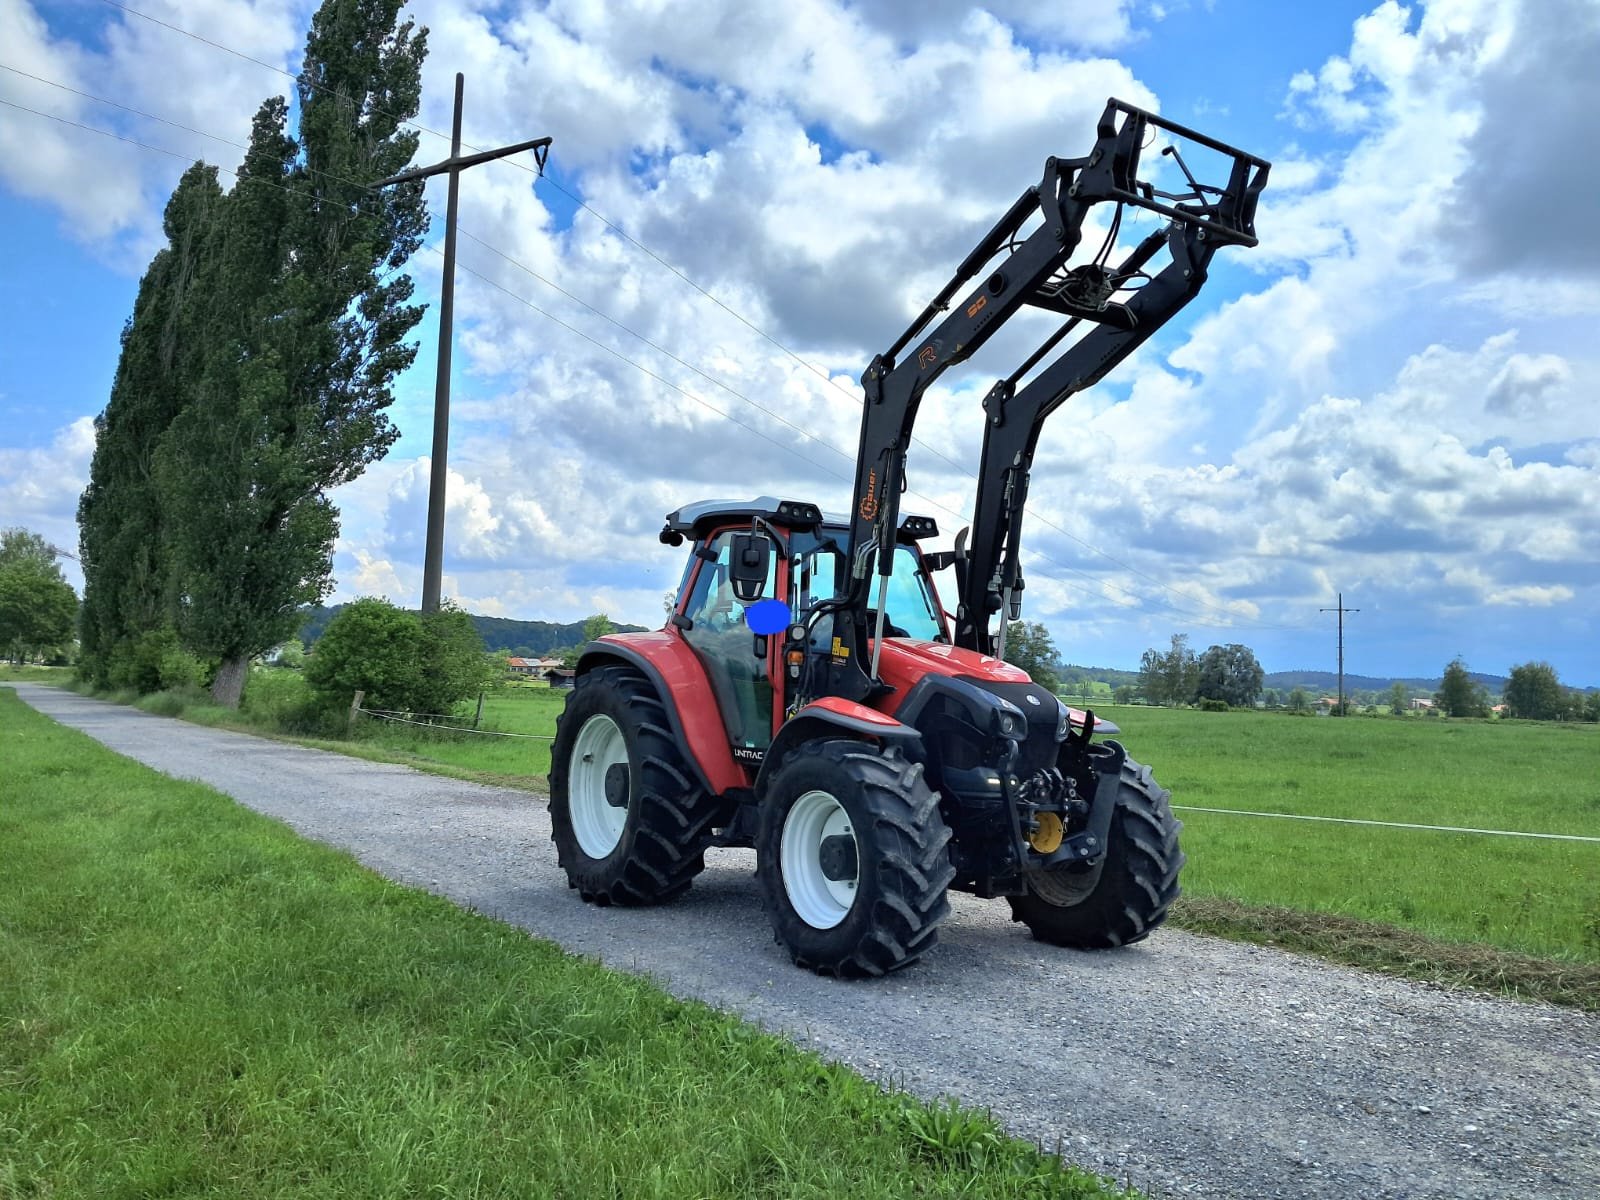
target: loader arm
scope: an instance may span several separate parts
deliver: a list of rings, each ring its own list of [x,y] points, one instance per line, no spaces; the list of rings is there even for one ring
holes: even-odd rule
[[[987,567],[970,550],[959,564],[958,643],[989,651],[989,593],[1005,594],[1003,577],[993,589],[1001,560],[1014,560],[1021,505],[1007,498],[1025,494],[1027,473],[1041,421],[1074,392],[1095,383],[1197,293],[1212,252],[1221,244],[1255,245],[1253,215],[1269,169],[1267,162],[1112,98],[1097,124],[1097,143],[1082,159],[1047,158],[1041,183],[1025,191],[959,266],[953,278],[886,352],[876,357],[862,377],[865,396],[849,529],[850,584],[845,597],[829,606],[843,618],[835,625],[844,653],[835,653],[828,692],[857,699],[883,691],[874,655],[882,643],[883,603],[872,600],[875,563],[880,598],[891,574],[907,452],[923,393],[945,370],[969,357],[1025,306],[1057,313],[1069,318],[1004,384],[1007,395],[990,414],[972,538]],[[1108,202],[1154,211],[1170,218],[1168,230],[1148,237],[1116,268],[1108,268],[1103,258],[1068,269],[1091,207]],[[1140,156],[1155,128],[1198,143],[1230,160],[1225,185],[1201,185],[1175,155],[1190,190],[1165,193],[1138,177]],[[1016,382],[1086,321],[1094,329],[1014,396]],[[1130,282],[1165,244],[1173,251],[1173,263],[1139,289]],[[984,278],[937,325],[933,323],[982,271]],[[1040,223],[1024,238],[1022,232],[1036,218]]]
[[[1117,269],[1119,273],[1140,269],[1166,243],[1172,261],[1123,303],[1128,327],[1106,323],[1095,326],[1019,390],[1016,382],[1035,365],[1032,359],[1010,377],[998,381],[984,399],[985,430],[970,539],[955,560],[958,599],[954,643],[987,654],[1003,656],[1006,621],[1018,619],[1024,582],[1020,565],[1020,533],[1032,462],[1044,421],[1072,396],[1099,382],[1199,293],[1218,242],[1200,228],[1175,221],[1144,240]],[[1059,332],[1062,336],[1075,330],[1082,319],[1073,317]],[[989,630],[992,616],[1002,614],[997,633]]]

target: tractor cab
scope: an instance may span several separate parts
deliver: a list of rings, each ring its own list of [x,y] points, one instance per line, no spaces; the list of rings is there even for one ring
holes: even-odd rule
[[[764,496],[748,501],[703,501],[670,513],[659,538],[668,545],[693,544],[669,623],[700,658],[736,760],[759,765],[779,728],[815,695],[825,673],[849,654],[834,630],[834,613],[848,593],[847,520],[820,512],[816,505]],[[939,533],[931,517],[904,516],[886,596],[885,637],[949,645],[952,632],[917,543]],[[746,572],[746,598],[737,594],[741,568]]]

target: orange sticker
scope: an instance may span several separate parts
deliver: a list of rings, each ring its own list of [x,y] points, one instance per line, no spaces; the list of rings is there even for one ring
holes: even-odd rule
[[[969,318],[975,317],[987,304],[987,296],[981,295],[966,311]]]
[[[858,510],[860,518],[867,521],[875,520],[878,513],[878,501],[876,495],[876,472],[873,468],[869,473],[866,492],[862,499]]]

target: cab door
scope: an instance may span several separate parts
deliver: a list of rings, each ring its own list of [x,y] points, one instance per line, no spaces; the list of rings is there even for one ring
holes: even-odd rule
[[[758,655],[756,636],[746,623],[744,606],[735,598],[729,573],[732,539],[746,528],[712,535],[698,552],[698,570],[678,612],[688,623],[678,623],[685,639],[695,649],[705,668],[736,759],[758,761],[772,740],[776,708],[771,667],[778,638],[761,639],[766,652]],[[778,595],[781,555],[773,554],[764,596]]]

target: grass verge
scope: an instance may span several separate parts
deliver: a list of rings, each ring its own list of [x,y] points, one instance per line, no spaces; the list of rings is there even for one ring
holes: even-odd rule
[[[0,689],[0,845],[6,846],[6,886],[0,890],[0,1194],[9,1197],[178,1195],[347,1197],[434,1195],[588,1197],[854,1196],[1089,1197],[1115,1194],[1098,1181],[1002,1134],[988,1116],[946,1105],[918,1105],[698,1004],[678,1002],[644,981],[617,975],[427,894],[399,887],[202,786],[167,779],[51,722]]]
[[[1173,925],[1196,932],[1316,955],[1342,964],[1441,985],[1485,990],[1518,999],[1539,1000],[1589,1011],[1600,1011],[1600,963],[1559,960],[1519,954],[1486,944],[1449,942],[1412,930],[1336,914],[1245,903],[1224,897],[1184,897],[1172,908],[1169,920]]]

